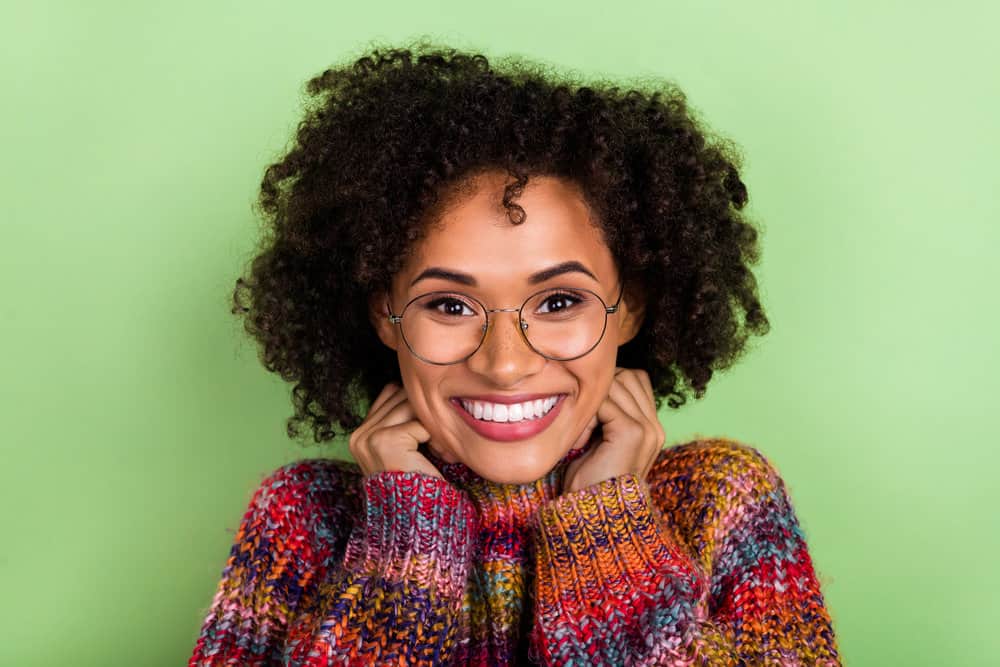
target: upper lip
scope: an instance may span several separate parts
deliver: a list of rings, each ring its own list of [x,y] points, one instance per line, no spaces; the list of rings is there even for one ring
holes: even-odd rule
[[[542,393],[507,395],[491,394],[471,395],[455,396],[454,398],[460,400],[472,400],[485,401],[493,403],[511,404],[549,398],[550,397],[563,395],[560,392],[553,392],[549,393]]]

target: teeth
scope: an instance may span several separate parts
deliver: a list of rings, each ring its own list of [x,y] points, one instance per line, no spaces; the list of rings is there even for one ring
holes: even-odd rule
[[[472,401],[460,399],[461,405],[477,419],[501,423],[537,419],[548,413],[558,400],[556,395],[548,398],[514,404],[503,404],[480,401]]]

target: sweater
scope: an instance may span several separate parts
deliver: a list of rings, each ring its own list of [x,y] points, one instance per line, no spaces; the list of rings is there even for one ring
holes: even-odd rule
[[[432,459],[445,479],[416,472],[384,471],[364,476],[355,463],[320,458],[295,461],[269,474],[252,495],[189,660],[189,667],[223,665],[568,665],[841,666],[830,616],[789,494],[775,467],[755,448],[733,440],[713,437],[664,448],[645,480],[629,473],[568,494],[559,494],[566,464],[582,452],[572,451],[543,478],[527,484],[500,484],[481,478],[464,465]]]

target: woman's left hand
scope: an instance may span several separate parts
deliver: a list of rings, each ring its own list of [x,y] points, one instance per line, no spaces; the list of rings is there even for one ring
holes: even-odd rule
[[[615,376],[606,398],[599,407],[596,415],[572,448],[580,449],[587,443],[599,423],[602,427],[602,439],[584,454],[569,463],[563,480],[562,493],[570,493],[611,478],[632,473],[644,480],[665,442],[665,434],[657,415],[651,383],[647,371],[616,367]]]

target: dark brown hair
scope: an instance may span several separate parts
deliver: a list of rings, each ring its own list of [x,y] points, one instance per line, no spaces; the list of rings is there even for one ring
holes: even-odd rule
[[[405,48],[375,48],[349,65],[328,69],[307,82],[308,101],[292,147],[265,171],[256,207],[267,223],[258,251],[233,291],[233,312],[245,316],[245,330],[259,343],[262,364],[293,384],[294,414],[287,422],[288,436],[302,439],[306,426],[319,443],[356,428],[384,383],[401,380],[395,352],[383,346],[368,320],[368,296],[388,286],[446,192],[483,169],[504,169],[511,177],[503,202],[513,225],[524,221],[524,210],[513,201],[533,175],[557,175],[577,183],[595,214],[625,282],[642,288],[646,314],[639,335],[619,349],[619,366],[645,369],[650,375],[657,403],[679,408],[690,394],[701,398],[714,371],[729,367],[744,353],[749,334],[765,335],[769,328],[749,266],[759,261],[758,232],[741,212],[748,200],[735,147],[702,128],[678,87],[668,81],[622,89],[613,83],[582,83],[516,57],[491,63],[485,56],[420,42]]]

